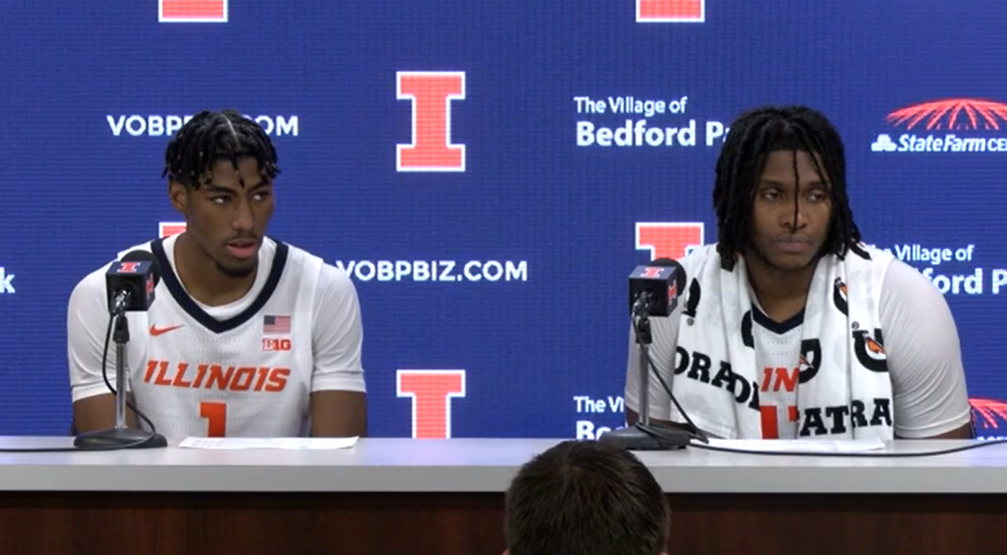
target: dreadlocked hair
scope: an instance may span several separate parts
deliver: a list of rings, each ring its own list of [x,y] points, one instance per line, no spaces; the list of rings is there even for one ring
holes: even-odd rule
[[[745,252],[749,244],[753,206],[756,188],[769,153],[780,150],[801,151],[815,154],[810,157],[817,173],[827,183],[832,206],[828,235],[822,251],[844,257],[848,249],[860,241],[860,232],[854,222],[846,191],[844,147],[837,131],[823,114],[803,106],[781,107],[761,107],[744,112],[732,123],[717,161],[713,203],[718,222],[718,241],[717,250],[721,257],[721,265],[726,270],[732,270],[736,262],[736,254]],[[797,172],[795,154],[794,171]]]
[[[251,157],[257,160],[262,176],[272,180],[279,172],[276,151],[267,135],[258,124],[233,109],[228,109],[220,112],[202,111],[191,118],[168,144],[162,176],[181,183],[189,189],[197,189],[208,180],[214,164],[220,160],[229,160],[237,171],[240,158]],[[241,176],[240,183],[244,187],[246,176]]]

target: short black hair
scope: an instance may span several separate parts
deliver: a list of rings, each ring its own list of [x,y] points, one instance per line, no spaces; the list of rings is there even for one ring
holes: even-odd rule
[[[246,157],[252,157],[256,159],[263,176],[272,181],[279,172],[275,148],[260,125],[233,109],[227,109],[219,112],[201,111],[184,124],[167,146],[162,176],[183,184],[190,189],[198,189],[208,177],[213,165],[220,160],[229,160],[237,170],[239,160]]]
[[[609,443],[591,440],[570,440],[559,443],[525,463],[514,478],[505,496],[505,539],[511,555],[657,555],[667,550],[670,521],[670,511],[664,492],[646,466],[633,453]]]
[[[713,201],[718,223],[718,251],[723,269],[732,270],[736,261],[734,253],[744,253],[748,250],[755,191],[769,153],[781,150],[808,152],[817,172],[823,179],[827,177],[832,206],[832,212],[828,234],[821,254],[829,253],[844,257],[848,249],[860,241],[860,232],[854,222],[846,191],[846,163],[843,143],[833,124],[820,112],[805,106],[770,106],[751,109],[742,113],[731,124],[717,161]]]

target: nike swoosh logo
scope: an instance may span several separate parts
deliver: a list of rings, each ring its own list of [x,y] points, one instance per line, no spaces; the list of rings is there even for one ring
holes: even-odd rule
[[[177,325],[161,328],[157,328],[156,325],[151,325],[149,329],[150,336],[158,336],[176,329],[183,327],[182,325]]]

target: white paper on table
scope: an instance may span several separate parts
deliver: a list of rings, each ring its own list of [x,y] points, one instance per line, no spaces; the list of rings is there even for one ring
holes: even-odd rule
[[[279,449],[292,449],[327,450],[352,448],[356,443],[359,437],[337,438],[245,438],[241,437],[227,438],[216,438],[188,437],[178,445],[183,448],[206,449],[262,449],[266,448]]]
[[[850,440],[724,440],[710,438],[710,445],[715,447],[728,448],[749,451],[769,451],[785,453],[814,453],[837,452],[863,452],[883,449],[887,446],[881,439]]]

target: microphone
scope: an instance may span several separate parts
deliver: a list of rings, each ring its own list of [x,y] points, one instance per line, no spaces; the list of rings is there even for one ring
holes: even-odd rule
[[[637,343],[640,348],[639,371],[639,419],[635,426],[604,432],[599,440],[610,442],[629,450],[663,450],[682,449],[690,443],[693,434],[681,429],[650,425],[649,412],[649,373],[652,366],[648,348],[652,342],[649,316],[668,318],[677,306],[679,293],[685,289],[686,273],[681,264],[669,258],[659,258],[644,266],[637,266],[629,276],[629,308]],[[653,371],[670,397],[691,426],[691,421],[681,408],[655,367]]]
[[[153,302],[155,289],[160,280],[160,269],[156,258],[149,252],[141,250],[133,250],[124,255],[122,259],[112,263],[106,273],[106,287],[110,314],[119,314],[125,311],[147,311]]]
[[[637,266],[629,276],[629,303],[631,316],[639,316],[643,310],[648,316],[668,317],[676,307],[679,293],[684,290],[686,278],[684,268],[677,261],[667,258],[659,258],[644,266]]]
[[[106,385],[115,395],[115,408],[116,424],[114,428],[79,434],[75,439],[75,447],[88,450],[103,450],[127,448],[158,448],[167,446],[166,438],[155,430],[152,422],[133,406],[128,406],[151,427],[151,431],[128,428],[126,424],[126,409],[127,405],[126,378],[128,371],[126,346],[130,339],[128,322],[126,316],[127,311],[144,312],[150,309],[155,297],[155,289],[160,280],[160,267],[155,257],[149,251],[133,250],[111,264],[106,273],[106,291],[110,320],[103,353],[102,372]],[[116,345],[116,387],[112,387],[108,380],[106,370],[109,333]]]

